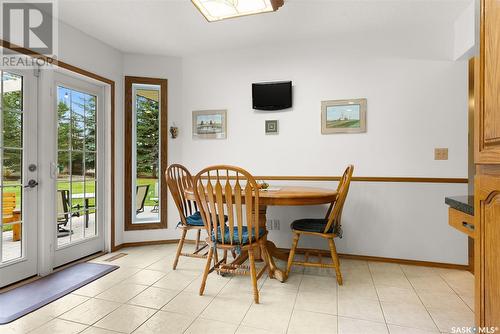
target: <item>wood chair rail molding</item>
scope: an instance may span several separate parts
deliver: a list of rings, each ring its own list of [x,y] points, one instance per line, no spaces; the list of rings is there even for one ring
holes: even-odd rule
[[[110,121],[111,125],[110,134],[111,144],[110,153],[111,157],[110,166],[111,171],[110,176],[110,183],[111,189],[115,190],[115,107],[115,81],[104,77],[89,71],[72,65],[54,58],[48,57],[4,40],[0,38],[0,46],[4,48],[12,50],[25,55],[44,60],[45,61],[61,68],[72,72],[101,82],[110,86]],[[115,195],[115,191],[112,191],[110,195],[110,205],[111,209],[110,216],[110,233],[111,242],[110,246],[111,250],[116,249],[115,222],[115,206],[116,200]]]
[[[352,177],[351,182],[382,182],[417,183],[440,183],[463,184],[468,184],[468,178],[444,178],[422,177],[378,177],[358,176],[356,177]],[[339,181],[342,176],[254,176],[255,180],[278,181]]]

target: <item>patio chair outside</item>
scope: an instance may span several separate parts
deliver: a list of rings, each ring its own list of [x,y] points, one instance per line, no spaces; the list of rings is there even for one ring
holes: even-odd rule
[[[149,189],[149,185],[138,185],[136,189],[136,214],[144,212],[144,208],[145,200],[146,200]]]
[[[154,205],[152,210],[151,208],[151,213],[158,213],[159,211],[159,198],[158,193],[159,195],[158,188],[158,182],[156,182],[155,185],[154,193],[154,197],[151,197],[150,200],[154,202]]]
[[[70,231],[64,227],[68,226],[67,225],[70,217],[79,217],[80,215],[78,212],[74,213],[70,213],[70,201],[69,197],[70,193],[69,190],[58,190],[57,199],[57,217],[58,237],[65,236],[61,234],[70,233]],[[77,205],[72,208],[80,209],[80,205]]]

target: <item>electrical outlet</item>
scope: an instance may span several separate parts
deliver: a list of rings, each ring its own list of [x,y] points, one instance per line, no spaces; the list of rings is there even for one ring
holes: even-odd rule
[[[435,160],[448,160],[448,148],[435,148]]]
[[[275,230],[280,230],[280,220],[276,219],[267,219],[266,222],[266,227],[268,231]]]
[[[280,230],[280,220],[276,219],[273,222],[273,230]]]
[[[273,220],[271,219],[267,219],[266,222],[266,227],[268,231],[273,230]]]

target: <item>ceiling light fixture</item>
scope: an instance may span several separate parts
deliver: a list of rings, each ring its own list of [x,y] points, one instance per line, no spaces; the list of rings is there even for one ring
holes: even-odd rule
[[[209,22],[219,21],[225,19],[243,16],[271,12],[278,10],[284,4],[284,0],[191,0],[192,2]]]

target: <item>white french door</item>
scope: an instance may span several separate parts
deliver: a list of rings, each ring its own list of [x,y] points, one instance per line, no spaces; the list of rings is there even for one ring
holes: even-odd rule
[[[37,274],[37,231],[38,227],[37,204],[38,167],[37,160],[37,81],[32,70],[0,70],[1,113],[0,118],[0,215],[0,287],[10,284]]]
[[[54,267],[59,266],[103,250],[105,242],[104,233],[104,124],[104,87],[56,72],[54,90],[54,107],[57,113],[56,119],[57,125],[57,141],[54,145],[56,151],[55,171],[54,176],[56,185],[55,190],[55,204],[54,208],[57,218],[53,225],[55,242]]]
[[[38,81],[33,70],[0,70],[0,288],[35,275],[50,273],[51,269],[65,264],[105,249],[105,196],[104,192],[105,160],[105,87],[99,84],[57,72],[45,71]]]

